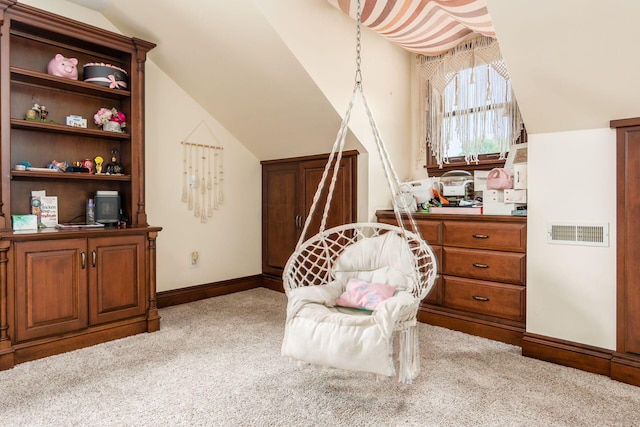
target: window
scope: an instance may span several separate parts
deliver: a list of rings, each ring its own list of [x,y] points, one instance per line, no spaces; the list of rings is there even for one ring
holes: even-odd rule
[[[497,41],[490,38],[478,38],[437,57],[419,57],[418,69],[421,80],[422,120],[424,124],[419,134],[430,176],[436,176],[450,169],[485,169],[503,164],[511,143],[527,141],[518,107],[512,92],[508,75],[500,54]]]

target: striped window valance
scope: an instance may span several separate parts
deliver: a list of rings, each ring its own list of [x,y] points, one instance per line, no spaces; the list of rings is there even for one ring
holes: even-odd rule
[[[427,55],[437,55],[451,49],[474,33],[495,38],[495,31],[484,0],[360,0],[362,24],[411,52]],[[328,0],[328,2],[353,18],[357,20],[357,0]]]

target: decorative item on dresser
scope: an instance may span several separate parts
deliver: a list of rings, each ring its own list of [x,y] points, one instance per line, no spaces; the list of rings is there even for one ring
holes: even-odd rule
[[[0,0],[0,73],[3,77],[0,83],[1,174],[0,197],[0,369],[8,369],[19,363],[143,332],[154,332],[160,327],[155,288],[156,238],[161,228],[149,226],[145,209],[144,144],[144,65],[147,54],[155,45],[140,39],[127,37],[44,11],[13,0]],[[61,67],[96,61],[109,61],[128,71],[132,81],[127,90],[87,83],[68,74],[74,71],[47,72],[51,59],[58,55]],[[31,195],[34,190],[57,197],[58,225],[54,228],[13,231],[8,219],[31,213]],[[102,193],[116,194],[124,200],[112,214],[119,227],[84,223],[88,201]],[[105,105],[120,113],[116,123],[121,130],[126,113],[128,132],[105,132],[94,127],[87,129],[85,117],[91,117]],[[103,173],[101,161],[117,151],[118,173]],[[54,107],[49,113],[39,99]],[[102,211],[96,203],[96,221]],[[24,114],[28,106],[36,113]],[[94,174],[93,157],[97,161]]]
[[[526,239],[526,217],[416,213],[414,217],[425,240],[432,246],[439,263],[439,274],[434,289],[422,303],[419,320],[428,323],[520,346],[525,327]],[[378,221],[390,224],[397,223],[393,211],[381,210],[376,212]]]

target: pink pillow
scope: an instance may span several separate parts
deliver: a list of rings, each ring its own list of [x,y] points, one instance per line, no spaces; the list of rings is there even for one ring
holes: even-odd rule
[[[371,283],[358,278],[351,278],[346,287],[346,291],[336,300],[336,304],[340,306],[373,311],[384,301],[389,298],[393,297],[397,290],[396,288],[390,285],[378,283]]]

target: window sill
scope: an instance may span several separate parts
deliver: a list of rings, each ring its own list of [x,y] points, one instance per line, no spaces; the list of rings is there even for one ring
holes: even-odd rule
[[[478,170],[488,170],[504,166],[506,159],[498,160],[493,159],[489,160],[480,160],[477,164],[475,163],[465,164],[467,163],[445,164],[441,169],[437,165],[431,166],[425,165],[424,167],[427,169],[429,177],[438,177],[447,172],[455,170],[463,170],[471,172]]]

